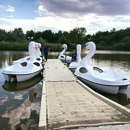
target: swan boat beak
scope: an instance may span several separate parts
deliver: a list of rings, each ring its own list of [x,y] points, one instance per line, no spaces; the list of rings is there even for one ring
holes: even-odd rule
[[[60,49],[63,49],[63,46],[60,46]]]
[[[84,51],[89,50],[85,47],[81,50]]]

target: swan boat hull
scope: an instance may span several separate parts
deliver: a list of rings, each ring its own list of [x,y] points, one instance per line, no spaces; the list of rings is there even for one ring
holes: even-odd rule
[[[72,62],[69,66],[69,69],[74,73],[76,69],[79,65],[80,64],[76,62]]]
[[[64,63],[71,63],[71,57],[69,56],[61,55],[63,56],[59,56],[58,59],[62,61]]]
[[[3,87],[4,90],[12,92],[24,90],[32,87],[39,83],[42,79],[42,75],[40,74],[38,74],[38,75],[26,81],[20,82],[12,82],[14,83],[6,81],[5,81],[2,87]]]
[[[59,59],[64,63],[71,63],[71,60]]]
[[[39,70],[32,73],[20,74],[15,73],[17,74],[9,74],[3,73],[4,75],[5,80],[6,80],[10,82],[16,81],[19,82],[26,81],[36,76],[41,73],[42,70]]]
[[[30,79],[34,77],[42,72],[43,68],[41,64],[42,63],[35,62],[36,61],[32,62],[24,62],[20,64],[14,64],[4,69],[2,73],[4,76],[5,80],[9,81],[10,82],[16,81],[19,82],[25,81]]]
[[[126,85],[111,85],[101,84],[94,82],[91,81],[83,78],[81,77],[76,77],[91,88],[97,91],[110,94],[119,94],[117,93],[123,94],[127,94],[127,89],[129,85],[130,84]]]

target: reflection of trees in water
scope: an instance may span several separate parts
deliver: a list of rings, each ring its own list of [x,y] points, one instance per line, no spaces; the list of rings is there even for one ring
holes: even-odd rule
[[[6,130],[10,130],[11,129],[11,125],[9,123],[10,118],[2,117],[0,115],[0,128],[2,128],[4,130],[5,129]]]
[[[21,126],[24,124],[25,127],[29,129],[33,129],[38,130],[39,116],[39,115],[36,110],[32,110],[30,114],[30,115],[29,119],[25,118],[27,119],[20,119],[20,123],[15,126],[16,129],[21,129]]]
[[[11,65],[13,61],[17,60],[26,56],[28,55],[24,52],[8,51],[0,51],[1,54],[0,55],[1,62],[0,63],[0,68],[4,68],[8,66],[9,65]]]
[[[130,57],[129,59],[130,55],[130,54],[95,54],[94,57],[94,59],[104,60],[117,61],[125,61],[130,62]]]
[[[122,105],[123,106],[129,105],[130,104],[130,100],[128,96],[129,95],[121,94],[115,94],[117,95],[113,94],[109,94],[98,92],[99,93],[104,96]]]
[[[116,61],[125,61],[130,62],[130,57],[129,59],[130,55],[130,54],[108,54],[102,53],[104,54],[94,54],[94,56],[92,58],[99,60],[103,60]],[[88,54],[86,53],[82,53],[81,56],[82,58]]]

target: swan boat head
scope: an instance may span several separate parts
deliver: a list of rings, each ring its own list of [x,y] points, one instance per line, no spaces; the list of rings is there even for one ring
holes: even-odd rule
[[[37,44],[33,41],[32,41],[29,43],[28,50],[30,57],[30,61],[32,61],[36,59],[35,52],[35,51],[37,48]]]
[[[40,57],[41,55],[41,50],[40,52],[41,44],[39,43],[34,43],[36,44],[36,48],[34,52],[36,57]]]
[[[88,64],[90,62],[88,62],[92,57],[95,53],[96,49],[96,46],[94,42],[88,42],[84,45],[86,46],[82,49],[85,50],[89,50],[88,54],[82,59],[80,63],[83,64]]]
[[[41,43],[35,43],[35,45],[36,46],[34,50],[34,54],[35,54],[36,58],[37,61],[42,62],[44,58],[42,56],[40,49],[41,48]],[[42,59],[43,58],[43,59]]]
[[[41,55],[41,50],[40,52],[41,44],[42,43],[37,43],[38,45],[38,51],[40,57]]]
[[[58,58],[59,59],[61,59],[65,57],[64,53],[65,53],[67,49],[67,45],[66,44],[62,44],[61,47],[61,49],[63,49],[60,53],[60,54]]]

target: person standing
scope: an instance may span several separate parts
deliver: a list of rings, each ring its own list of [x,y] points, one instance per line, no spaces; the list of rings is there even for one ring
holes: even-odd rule
[[[48,56],[48,52],[50,51],[50,47],[47,45],[45,44],[47,43],[45,43],[42,50],[43,50],[44,55],[47,62]]]

